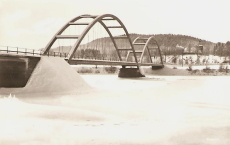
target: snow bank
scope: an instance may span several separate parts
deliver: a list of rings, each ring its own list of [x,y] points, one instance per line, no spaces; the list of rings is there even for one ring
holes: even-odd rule
[[[75,92],[83,92],[86,90],[90,89],[89,85],[84,81],[78,73],[71,68],[69,64],[62,59],[63,58],[47,57],[43,56],[33,72],[27,84],[24,88],[18,88],[14,89],[12,88],[1,88],[0,90],[0,94],[4,94],[6,95],[10,93],[13,94],[42,93],[47,93],[51,94],[54,93]]]

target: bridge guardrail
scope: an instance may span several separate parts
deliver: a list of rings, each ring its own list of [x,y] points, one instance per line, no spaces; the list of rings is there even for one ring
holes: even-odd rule
[[[17,54],[21,54],[28,55],[26,54],[31,55],[41,55],[42,53],[42,51],[33,49],[22,48],[18,47],[6,46],[0,46],[0,52],[11,53]]]
[[[3,53],[11,54],[24,55],[37,56],[41,56],[56,57],[67,58],[68,54],[69,53],[65,53],[50,51],[45,55],[43,54],[43,50],[39,50],[33,49],[24,48],[9,46],[1,46],[0,44],[0,55],[3,51]],[[83,58],[75,55],[74,54],[72,59],[80,59],[91,60],[95,60],[95,58]],[[117,59],[113,59],[109,58],[111,59],[105,58],[104,57],[100,60],[120,61]]]
[[[35,55],[39,56],[43,55],[43,51],[41,50],[32,49],[24,48],[9,46],[1,46],[0,44],[0,53],[3,53],[1,52],[5,53],[18,54],[28,55],[37,56]],[[46,56],[61,57],[62,57],[66,58],[68,55],[67,53],[63,53],[57,52],[49,51]]]

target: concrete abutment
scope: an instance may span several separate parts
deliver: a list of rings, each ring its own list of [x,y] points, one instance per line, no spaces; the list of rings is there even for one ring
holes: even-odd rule
[[[25,87],[32,73],[40,59],[40,57],[23,56],[13,55],[1,55],[0,58],[0,87],[12,88],[21,87]]]

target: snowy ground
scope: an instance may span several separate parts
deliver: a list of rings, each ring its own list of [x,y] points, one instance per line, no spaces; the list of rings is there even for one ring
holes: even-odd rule
[[[144,78],[134,79],[123,79],[119,78],[115,75],[81,75],[84,80],[93,88],[87,92],[79,94],[67,93],[64,95],[46,95],[32,94],[28,97],[23,95],[6,97],[2,96],[0,99],[0,145],[13,145],[17,144],[26,145],[51,145],[77,145],[102,144],[106,145],[110,144],[133,145],[139,144],[160,145],[194,145],[198,144],[207,145],[226,145],[230,144],[230,99],[229,95],[230,77],[166,76],[148,76]]]
[[[144,78],[126,79],[119,78],[115,75],[80,75],[63,60],[59,58],[51,58],[43,57],[32,74],[27,85],[23,88],[0,88],[0,145],[64,145],[104,145],[112,144],[129,145],[151,145],[155,144],[160,145],[194,145],[198,144],[211,145],[217,144],[226,145],[230,144],[230,99],[229,95],[230,77],[222,76],[209,76],[205,77],[199,76],[186,76],[189,73],[180,69],[171,69],[167,67],[153,72],[151,69],[147,70],[156,75],[148,75]],[[168,76],[178,74],[183,76]]]

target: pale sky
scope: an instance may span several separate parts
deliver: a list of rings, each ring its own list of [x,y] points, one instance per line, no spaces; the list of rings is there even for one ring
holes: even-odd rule
[[[104,14],[112,14],[118,17],[125,25],[129,33],[150,34],[178,34],[187,35],[214,42],[225,42],[230,41],[230,0],[0,0],[0,45],[22,47],[34,49],[46,47],[46,45],[57,31],[67,22],[73,18],[80,15],[85,14],[99,15]]]

